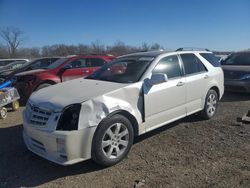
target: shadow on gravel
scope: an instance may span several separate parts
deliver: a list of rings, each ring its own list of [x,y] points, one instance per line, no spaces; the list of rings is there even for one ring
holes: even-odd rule
[[[221,101],[222,102],[230,102],[245,101],[250,101],[250,94],[248,93],[237,93],[229,92],[225,92],[223,97]]]
[[[161,133],[176,126],[185,126],[185,124],[180,124],[184,122],[188,123],[204,121],[204,119],[202,119],[199,115],[195,114],[193,115],[191,115],[181,119],[169,124],[163,126],[149,132],[138,137],[136,137],[134,142],[135,144],[140,142],[146,139]]]
[[[0,128],[0,187],[32,187],[41,185],[59,178],[65,178],[69,176],[88,173],[104,169],[90,160],[70,166],[61,166],[44,159],[38,156],[27,150],[23,141],[22,136],[22,125],[17,125],[12,127],[6,128]],[[197,116],[194,115],[162,127],[136,138],[135,144],[143,140],[160,133],[180,124],[182,122],[193,122],[202,120]]]
[[[87,173],[103,169],[102,167],[95,164],[91,160],[74,165],[65,167],[55,164],[44,159],[34,154],[27,150],[23,142],[22,137],[22,125],[18,125],[8,128],[0,128],[0,187],[31,187],[38,186],[56,179],[60,178],[74,175]]]

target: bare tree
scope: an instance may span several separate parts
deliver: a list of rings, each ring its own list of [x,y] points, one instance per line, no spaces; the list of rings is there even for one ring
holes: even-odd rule
[[[17,28],[13,27],[7,27],[0,30],[0,35],[5,42],[8,49],[8,52],[10,57],[14,57],[16,55],[16,51],[18,47],[22,44],[24,40],[22,31]]]
[[[161,44],[155,43],[151,45],[151,50],[158,50],[163,48],[159,45]]]
[[[150,50],[150,45],[148,43],[144,42],[143,42],[141,46],[141,50],[143,51],[147,51]]]
[[[91,43],[91,50],[93,53],[100,54],[105,53],[105,47],[104,43],[103,45],[101,41],[97,40],[96,41]]]

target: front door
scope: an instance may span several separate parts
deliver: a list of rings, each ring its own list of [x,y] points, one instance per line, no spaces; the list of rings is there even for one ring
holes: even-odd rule
[[[185,104],[186,96],[186,90],[185,79],[183,76],[178,57],[175,55],[170,55],[172,56],[167,56],[161,59],[153,70],[152,74],[157,73],[162,73],[167,75],[168,81],[160,84],[154,85],[150,88],[144,84],[144,89],[145,111],[145,120],[146,132],[156,128],[166,124],[167,123],[175,120],[185,116],[186,114]]]

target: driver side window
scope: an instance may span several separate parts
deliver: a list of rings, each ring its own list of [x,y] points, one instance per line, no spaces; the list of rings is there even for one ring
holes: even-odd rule
[[[168,56],[161,59],[156,66],[152,72],[153,73],[159,73],[166,74],[168,78],[169,79],[173,78],[180,77],[182,76],[181,69],[179,63],[178,57],[175,55],[171,56]]]
[[[87,67],[88,59],[86,58],[80,58],[82,59],[77,59],[69,63],[69,65],[73,66],[71,67],[74,68],[82,68]]]

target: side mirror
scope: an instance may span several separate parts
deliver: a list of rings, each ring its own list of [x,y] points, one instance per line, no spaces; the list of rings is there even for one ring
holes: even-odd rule
[[[67,70],[72,68],[72,65],[67,64],[65,65],[59,70],[58,74],[61,75]]]
[[[151,86],[163,83],[168,81],[168,78],[166,74],[158,73],[154,74],[153,73],[150,79],[148,79],[148,84]]]
[[[62,69],[65,70],[73,68],[72,65],[68,64],[65,65],[65,67],[64,65]]]

